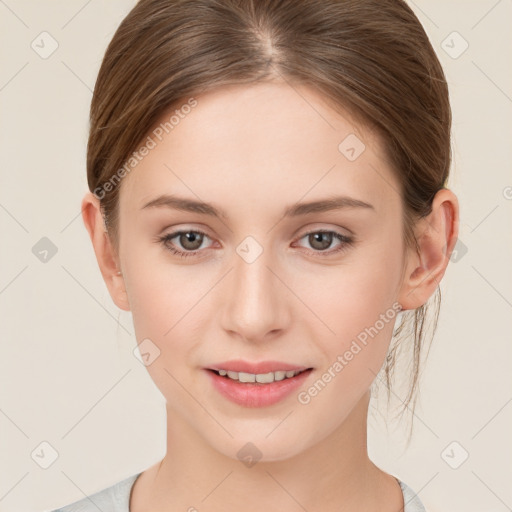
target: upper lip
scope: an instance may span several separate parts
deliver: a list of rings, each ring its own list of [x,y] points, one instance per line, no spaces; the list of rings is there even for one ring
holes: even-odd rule
[[[264,361],[256,363],[242,360],[230,360],[232,361],[221,362],[206,368],[212,370],[222,370],[255,374],[263,374],[271,372],[275,372],[280,370],[287,371],[302,371],[312,368],[305,366],[300,366],[277,361]]]

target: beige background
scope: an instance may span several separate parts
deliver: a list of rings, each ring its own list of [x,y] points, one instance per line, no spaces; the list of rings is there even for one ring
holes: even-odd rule
[[[0,512],[39,511],[70,503],[144,469],[163,457],[165,450],[165,412],[163,398],[132,351],[136,344],[130,315],[116,309],[103,282],[80,213],[80,201],[86,190],[85,157],[89,105],[97,72],[109,39],[135,1],[107,0],[0,0],[0,162],[0,221],[2,236],[0,259],[1,354],[0,359]],[[421,400],[416,412],[414,436],[408,449],[404,446],[405,429],[389,421],[388,428],[377,413],[369,428],[369,452],[377,464],[404,480],[418,493],[430,512],[511,511],[512,421],[511,346],[512,292],[512,218],[511,127],[512,123],[511,0],[418,0],[410,3],[430,37],[448,76],[453,110],[453,167],[449,187],[458,195],[461,209],[461,226],[457,259],[450,263],[441,287],[443,298],[439,327],[423,377]],[[30,45],[45,30],[59,43],[55,52],[44,60]],[[35,254],[46,236],[58,250],[43,263]],[[59,456],[46,470],[39,465],[50,462],[51,448],[40,443],[47,441]],[[52,49],[50,36],[44,36],[46,50]],[[449,467],[458,465],[466,452],[470,455],[457,469]]]

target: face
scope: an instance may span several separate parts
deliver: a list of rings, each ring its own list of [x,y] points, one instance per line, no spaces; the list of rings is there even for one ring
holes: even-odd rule
[[[145,340],[149,374],[166,399],[168,409],[217,450],[234,459],[239,448],[250,440],[268,461],[289,458],[314,445],[340,428],[366,393],[384,361],[398,312],[397,300],[403,262],[402,209],[396,181],[377,138],[330,108],[312,89],[276,83],[224,87],[195,98],[196,102],[161,140],[153,133],[150,151],[123,180],[120,194],[119,257],[138,344]],[[255,363],[270,361],[311,369],[296,377],[268,385],[230,382],[208,370],[234,360]],[[163,195],[209,204],[210,208],[180,209],[161,199]],[[338,199],[342,196],[351,200],[340,201],[337,208],[305,207],[299,205]]]

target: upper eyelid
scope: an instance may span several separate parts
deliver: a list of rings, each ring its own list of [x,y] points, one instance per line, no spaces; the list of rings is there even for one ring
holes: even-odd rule
[[[325,227],[326,222],[318,222],[319,226],[315,226],[308,229],[304,232],[302,236],[309,233],[321,231],[336,232],[343,235],[348,237],[354,235],[353,231],[346,227],[342,226]],[[198,232],[203,233],[209,236],[208,232],[210,228],[205,228],[201,227],[197,228],[193,227],[189,227],[185,225],[185,227],[179,227],[169,226],[163,230],[164,232],[168,229],[170,230],[168,234],[175,234],[181,232]],[[300,228],[294,231],[297,233],[299,232],[304,228]],[[342,232],[346,231],[347,233]]]

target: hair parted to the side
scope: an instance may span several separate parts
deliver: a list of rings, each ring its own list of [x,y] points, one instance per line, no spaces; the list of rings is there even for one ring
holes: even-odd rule
[[[104,187],[119,171],[169,108],[186,103],[190,98],[223,85],[250,84],[263,81],[282,80],[290,84],[307,85],[321,93],[328,103],[374,131],[381,137],[387,158],[399,182],[403,209],[403,236],[405,248],[419,249],[413,230],[416,221],[430,213],[435,193],[446,186],[451,162],[451,115],[448,87],[441,65],[420,22],[407,4],[400,0],[179,0],[140,0],[122,21],[107,49],[96,82],[90,110],[90,130],[87,152],[87,173],[89,189],[99,197],[111,241],[116,251],[119,247],[118,201],[121,185]],[[412,342],[412,378],[402,411],[416,404],[418,379],[429,301],[415,310],[402,312],[403,320],[394,335],[383,372],[389,399],[396,353]],[[439,312],[440,292],[439,285],[436,292],[435,333]]]

